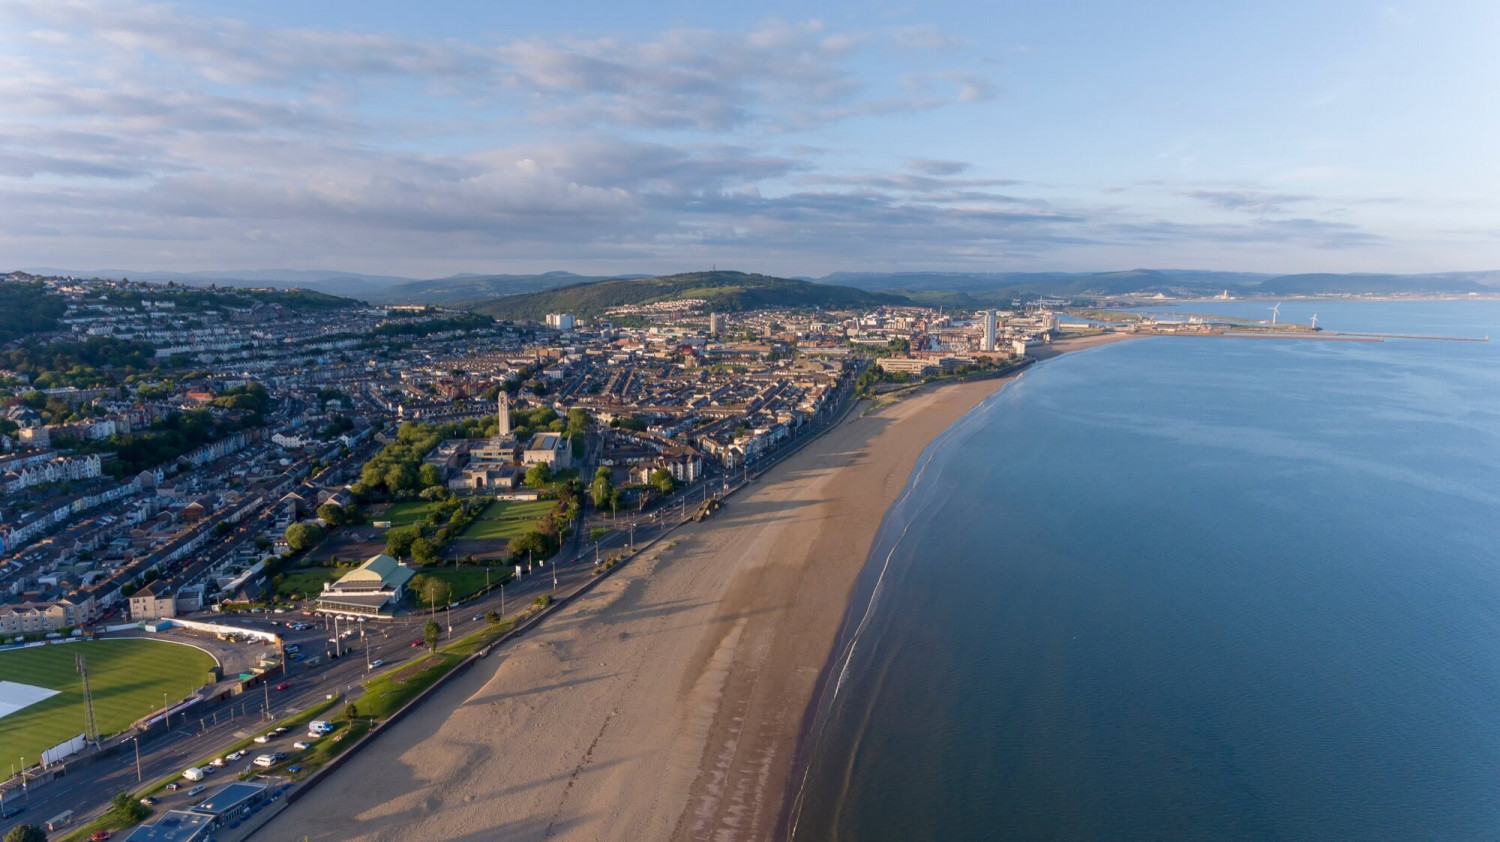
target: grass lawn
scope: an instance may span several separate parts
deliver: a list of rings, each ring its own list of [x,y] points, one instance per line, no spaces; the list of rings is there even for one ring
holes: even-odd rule
[[[284,574],[283,581],[276,591],[279,598],[290,598],[297,593],[305,597],[314,597],[322,592],[323,583],[336,580],[349,571],[348,569],[324,567],[298,569]]]
[[[555,507],[555,501],[495,501],[457,537],[466,540],[508,540],[525,534],[533,528],[537,521]]]
[[[479,519],[471,523],[458,538],[465,540],[507,540],[524,535],[536,526],[537,520],[495,520]]]
[[[374,520],[387,520],[391,522],[392,528],[404,527],[424,521],[427,515],[440,509],[442,505],[441,501],[411,502],[395,503],[390,506],[382,516],[375,516]]]
[[[190,646],[147,640],[104,640],[0,652],[0,679],[57,690],[58,694],[0,718],[0,755],[36,763],[42,751],[83,732],[85,721],[81,684],[75,668],[75,654],[85,655],[97,722],[103,736],[122,731],[137,719],[161,708],[165,692],[171,701],[177,701],[210,681],[214,658]]]
[[[440,652],[414,661],[402,668],[382,675],[365,682],[365,693],[355,702],[360,716],[385,719],[418,694],[449,672],[463,659],[459,656]]]
[[[422,575],[434,577],[447,581],[452,589],[451,601],[461,601],[483,590],[486,582],[486,571],[481,567],[446,567],[421,570]],[[496,586],[508,581],[512,574],[510,567],[496,567],[488,574],[491,585]]]
[[[510,520],[517,519],[536,520],[545,515],[555,507],[555,501],[546,500],[536,501],[496,501],[491,503],[480,516],[479,520]]]

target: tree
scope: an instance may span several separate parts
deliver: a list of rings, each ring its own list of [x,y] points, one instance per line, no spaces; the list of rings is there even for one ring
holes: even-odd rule
[[[653,485],[664,495],[670,494],[675,488],[675,479],[669,470],[663,468],[659,468],[651,473],[649,479],[651,484]]]
[[[451,587],[447,581],[436,576],[424,576],[419,584],[417,592],[423,600],[429,603],[431,612],[435,615],[435,607],[437,602],[447,603],[451,594]]]
[[[497,625],[501,622],[501,620],[497,612],[492,609],[485,614],[485,618],[487,623],[492,626]]]
[[[346,516],[342,507],[331,503],[325,503],[317,509],[317,515],[326,523],[332,527],[337,527],[343,525],[346,521]]]
[[[537,463],[527,470],[524,481],[527,487],[539,489],[545,487],[551,480],[551,470],[549,465],[545,463]]]
[[[15,827],[6,834],[3,842],[47,842],[47,833],[40,827],[27,824],[23,824]]]
[[[441,629],[435,620],[430,619],[425,625],[423,631],[423,639],[430,651],[435,653],[437,648],[441,633]]]
[[[286,528],[285,538],[290,548],[294,551],[304,551],[317,544],[323,537],[321,530],[314,526],[302,523],[294,523]]]
[[[410,550],[411,554],[416,561],[423,565],[433,564],[439,560],[438,549],[432,542],[423,537],[418,537],[411,543]]]
[[[346,721],[353,722],[358,716],[358,711],[356,705],[352,702],[347,702],[343,710],[343,716]]]
[[[595,477],[590,486],[590,496],[595,507],[601,509],[608,507],[611,494],[614,490],[610,478],[610,470],[606,467],[600,467],[596,473]]]
[[[416,539],[420,537],[420,532],[417,526],[391,528],[387,532],[386,553],[398,559],[409,554]]]
[[[137,823],[149,815],[150,811],[136,799],[131,797],[129,792],[122,791],[114,795],[111,800],[111,809],[107,815],[118,825],[127,825]]]
[[[424,488],[440,485],[442,481],[441,472],[437,466],[432,464],[423,464],[418,471],[419,485]]]

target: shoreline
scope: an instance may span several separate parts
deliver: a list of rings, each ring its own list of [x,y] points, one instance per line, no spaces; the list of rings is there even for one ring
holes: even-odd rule
[[[755,839],[780,837],[804,723],[850,607],[855,586],[888,509],[904,490],[920,455],[952,425],[1018,375],[934,385],[868,412],[857,411],[755,480],[709,521],[684,527],[527,635],[446,686],[302,801],[292,805],[254,837],[273,840],[515,838],[588,839],[612,838]],[[1059,342],[1047,357],[1128,337],[1115,335]]]

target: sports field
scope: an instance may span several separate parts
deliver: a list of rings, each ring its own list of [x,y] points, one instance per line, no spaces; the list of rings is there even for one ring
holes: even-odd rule
[[[132,639],[93,641],[0,652],[0,676],[8,683],[59,691],[54,695],[0,716],[0,757],[23,758],[28,765],[37,761],[42,751],[83,732],[85,723],[82,688],[75,666],[75,654],[85,655],[98,726],[103,736],[127,729],[134,721],[163,707],[163,692],[174,703],[210,681],[215,661],[210,655],[193,647],[157,641]]]
[[[488,506],[478,519],[472,522],[458,538],[469,540],[502,539],[506,540],[523,535],[532,529],[536,521],[552,510],[555,504],[551,501],[495,501]]]

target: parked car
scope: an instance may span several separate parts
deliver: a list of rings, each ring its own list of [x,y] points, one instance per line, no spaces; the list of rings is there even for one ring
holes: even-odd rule
[[[91,842],[103,842],[111,838],[111,831],[101,829],[93,832],[89,838]]]
[[[158,799],[151,796],[145,796],[140,799],[140,803],[144,806],[154,806],[158,804]]]
[[[196,796],[206,790],[206,785],[199,784],[190,789],[187,794],[190,797]]]
[[[258,744],[265,744],[269,742],[271,738],[269,734],[261,734],[263,735],[258,735],[254,738],[254,742]]]
[[[303,770],[301,766],[293,764],[287,767],[287,771],[291,773],[297,773]]]
[[[310,748],[310,743],[305,741],[299,740],[293,743],[293,748],[300,750],[305,750]]]
[[[288,732],[288,728],[284,727],[278,727],[272,730],[271,733],[276,736],[280,736]]]
[[[225,758],[221,757],[212,760],[210,765],[214,767],[222,767],[225,763]]]
[[[232,761],[237,761],[241,759],[245,756],[245,752],[241,750],[242,751],[236,751],[226,756],[225,760]]]
[[[173,792],[177,791],[180,787],[177,782],[171,782],[167,784],[166,789]]]

